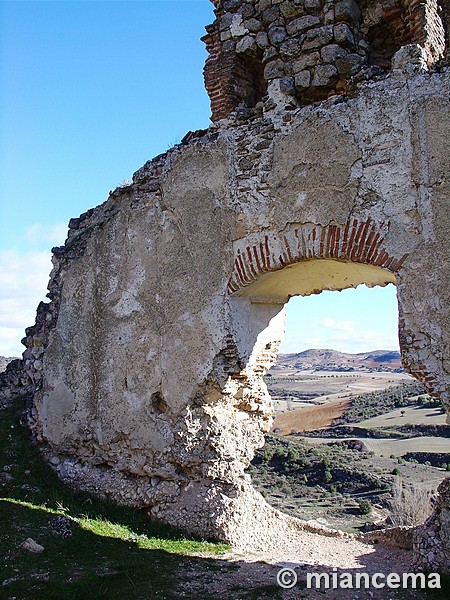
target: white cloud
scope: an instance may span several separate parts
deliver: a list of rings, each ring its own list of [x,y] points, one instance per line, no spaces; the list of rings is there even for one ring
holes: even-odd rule
[[[327,317],[321,321],[321,336],[328,348],[355,353],[379,349],[393,349],[398,348],[398,339],[396,333],[383,330],[372,329],[369,323],[360,323],[353,320],[346,320],[340,321]]]
[[[0,356],[20,356],[24,349],[20,342],[24,335],[25,328],[34,324],[37,305],[42,300],[46,300],[47,286],[52,265],[49,252],[22,252],[14,250],[0,251]]]
[[[326,316],[316,324],[312,324],[306,329],[291,332],[287,331],[286,337],[283,341],[280,352],[285,353],[302,351],[310,348],[329,349],[352,353],[357,353],[380,349],[393,350],[398,348],[398,339],[396,331],[371,329],[370,324],[353,320],[344,320],[340,321]]]
[[[325,329],[339,331],[354,332],[356,325],[355,321],[350,320],[338,321],[329,317],[325,317],[322,322],[322,325]]]
[[[24,237],[26,241],[32,244],[44,244],[49,247],[59,245],[63,245],[67,235],[67,230],[68,228],[66,223],[56,223],[47,225],[40,223],[35,223],[25,228]]]

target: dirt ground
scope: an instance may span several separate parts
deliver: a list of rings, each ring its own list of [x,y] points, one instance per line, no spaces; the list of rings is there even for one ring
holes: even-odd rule
[[[296,431],[301,432],[330,426],[332,422],[343,414],[350,403],[350,399],[340,400],[342,399],[335,399],[323,405],[315,406],[305,406],[295,410],[278,414],[275,419],[272,430],[278,433],[288,435]]]
[[[226,600],[238,600],[250,598],[257,600],[318,600],[329,594],[330,600],[364,600],[373,598],[377,600],[424,599],[424,591],[409,589],[377,589],[372,586],[368,589],[350,589],[338,588],[326,589],[324,584],[318,590],[314,586],[307,588],[308,575],[315,573],[325,573],[329,575],[331,587],[333,573],[337,577],[346,572],[353,578],[358,573],[381,574],[416,572],[412,553],[405,550],[363,543],[353,538],[342,539],[322,536],[305,532],[293,532],[292,536],[282,541],[274,540],[273,546],[263,553],[230,553],[226,558],[233,568],[215,570],[205,587],[205,580],[199,571],[192,572],[191,577],[178,591],[179,597],[198,598],[222,598]],[[293,571],[297,580],[292,588],[284,589],[278,584],[278,577],[284,573],[287,581],[291,581]]]

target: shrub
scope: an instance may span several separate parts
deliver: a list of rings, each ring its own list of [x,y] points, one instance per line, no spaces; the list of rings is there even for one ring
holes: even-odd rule
[[[324,479],[325,483],[329,483],[331,482],[333,478],[330,469],[326,468],[324,472]]]
[[[359,509],[361,515],[367,515],[371,513],[372,509],[372,507],[370,501],[366,499],[360,499],[357,501]]]

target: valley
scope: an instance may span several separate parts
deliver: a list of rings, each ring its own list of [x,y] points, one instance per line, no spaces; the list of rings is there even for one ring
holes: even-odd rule
[[[445,414],[438,400],[427,395],[421,384],[402,371],[398,353],[378,351],[357,356],[326,350],[311,350],[293,355],[282,355],[265,379],[274,404],[275,418],[271,433],[266,438],[266,445],[258,451],[249,471],[255,486],[273,506],[301,518],[350,532],[363,531],[396,524],[416,524],[431,512],[436,487],[450,472],[450,429],[445,423]]]

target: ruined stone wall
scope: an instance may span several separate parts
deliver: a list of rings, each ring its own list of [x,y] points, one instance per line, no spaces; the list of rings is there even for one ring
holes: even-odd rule
[[[308,104],[338,94],[353,94],[357,82],[373,77],[390,69],[392,56],[405,44],[419,44],[423,50],[423,61],[429,65],[442,58],[445,47],[445,31],[442,16],[444,3],[433,0],[379,0],[372,2],[365,0],[222,0],[215,3],[216,20],[207,28],[208,34],[203,38],[209,53],[204,72],[206,87],[211,99],[212,117],[215,121],[226,117],[239,105],[253,107],[268,94],[267,102],[272,102],[281,96],[287,108]]]
[[[22,369],[13,381],[34,396],[29,425],[64,481],[148,510],[149,515],[202,535],[223,539],[242,547],[262,547],[291,522],[269,506],[253,489],[245,470],[272,423],[272,404],[261,376],[274,360],[284,327],[284,304],[291,295],[319,293],[325,289],[397,283],[400,344],[404,366],[449,406],[450,401],[449,316],[449,165],[450,137],[449,68],[442,62],[428,69],[425,46],[408,44],[394,53],[388,73],[356,83],[352,95],[339,94],[318,102],[286,108],[285,95],[267,95],[253,107],[228,105],[227,119],[220,119],[206,131],[189,134],[182,143],[138,169],[131,184],[116,189],[104,204],[71,221],[66,245],[54,250],[48,302],[40,304],[35,326],[27,329]],[[217,10],[234,15],[223,33],[242,32],[233,20],[248,3],[224,2]],[[339,27],[334,21],[324,26],[322,2],[316,28]],[[308,40],[308,33],[294,33],[291,47]],[[287,3],[274,3],[264,9],[286,10]],[[350,3],[328,3],[334,19],[339,6]],[[288,3],[292,10],[319,3]]]
[[[419,565],[429,571],[436,570],[446,573],[450,573],[450,478],[447,478],[438,486],[436,506],[434,511],[425,524],[416,529],[413,534],[413,548],[418,558]]]

